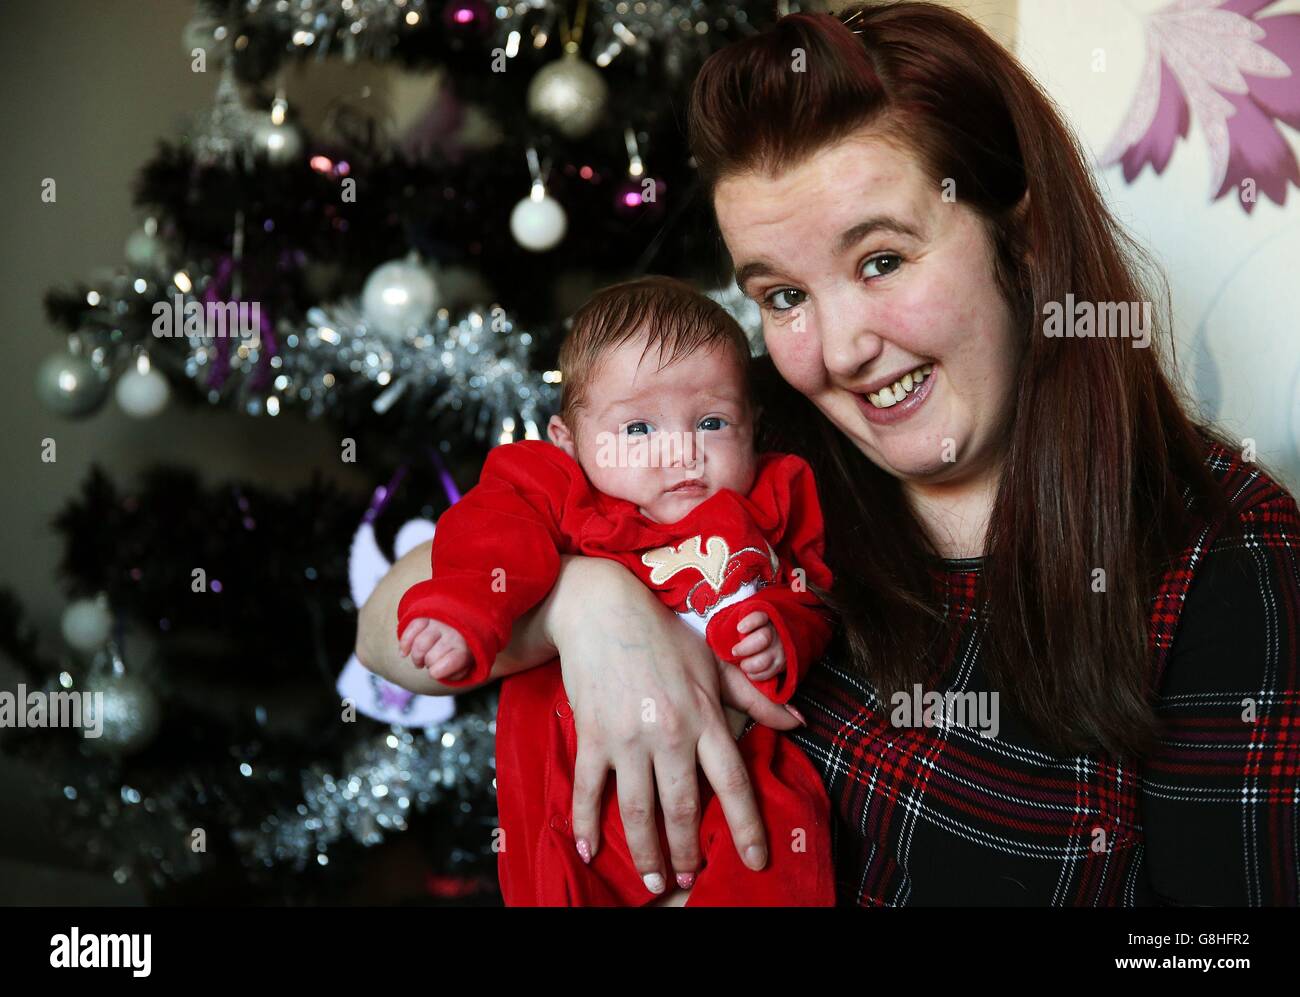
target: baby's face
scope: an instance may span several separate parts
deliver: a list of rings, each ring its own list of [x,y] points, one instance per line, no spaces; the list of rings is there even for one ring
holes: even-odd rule
[[[579,410],[576,427],[567,427],[555,416],[550,425],[550,438],[578,461],[593,486],[604,494],[634,502],[644,516],[661,523],[674,523],[720,489],[729,488],[743,495],[751,489],[756,469],[752,412],[735,354],[721,345],[683,357],[660,369],[658,347],[641,356],[645,341],[636,337],[606,355],[589,383],[586,405]]]

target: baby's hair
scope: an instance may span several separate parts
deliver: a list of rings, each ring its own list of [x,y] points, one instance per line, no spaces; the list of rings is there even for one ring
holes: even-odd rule
[[[741,370],[746,398],[750,391],[750,346],[744,331],[726,309],[684,281],[661,275],[647,275],[601,288],[577,310],[559,352],[559,365],[562,375],[561,417],[573,429],[577,412],[586,402],[586,389],[608,352],[640,336],[645,339],[642,357],[662,343],[661,366],[668,365],[703,348],[709,350],[720,344],[734,353]]]

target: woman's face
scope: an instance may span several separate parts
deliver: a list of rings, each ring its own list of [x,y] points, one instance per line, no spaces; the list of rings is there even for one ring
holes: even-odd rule
[[[761,305],[766,345],[782,377],[804,394],[877,465],[904,482],[918,486],[961,481],[998,468],[1017,352],[1013,318],[996,281],[992,245],[979,216],[961,203],[962,191],[945,192],[926,177],[916,157],[864,129],[818,152],[779,176],[748,173],[722,181],[715,190],[715,208],[743,292]]]

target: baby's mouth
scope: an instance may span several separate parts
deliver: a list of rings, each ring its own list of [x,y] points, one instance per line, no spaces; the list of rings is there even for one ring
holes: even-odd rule
[[[702,479],[696,478],[694,479],[687,479],[668,489],[667,492],[672,493],[703,491],[708,487]]]

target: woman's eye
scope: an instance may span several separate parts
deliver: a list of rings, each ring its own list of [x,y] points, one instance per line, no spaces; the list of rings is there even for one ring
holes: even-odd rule
[[[720,417],[707,417],[700,421],[698,428],[703,431],[715,431],[720,430],[728,424],[726,420]]]
[[[650,432],[649,424],[643,421],[629,422],[624,428],[626,435],[644,435]]]
[[[773,292],[765,297],[766,304],[773,310],[778,312],[791,310],[803,303],[806,298],[804,292],[791,288],[784,288]]]
[[[901,266],[902,260],[898,254],[890,253],[883,253],[872,257],[865,261],[862,268],[863,275],[869,278],[883,276],[896,271]]]

